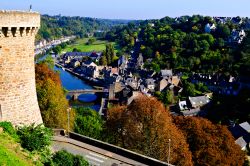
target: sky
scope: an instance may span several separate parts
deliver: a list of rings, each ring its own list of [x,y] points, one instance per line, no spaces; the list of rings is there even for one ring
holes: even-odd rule
[[[42,14],[56,15],[60,14],[64,16],[78,16],[99,18],[118,19],[157,19],[162,18],[166,16],[175,17],[186,15],[190,15],[197,14],[209,16],[237,16],[250,17],[250,0],[0,0],[0,10],[28,10],[30,5],[32,4],[32,9],[41,13]]]

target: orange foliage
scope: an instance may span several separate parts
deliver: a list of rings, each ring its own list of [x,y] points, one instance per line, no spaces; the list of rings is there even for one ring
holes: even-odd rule
[[[169,140],[171,140],[170,145],[171,154],[170,157],[170,163],[175,165],[188,166],[194,165],[192,163],[191,151],[190,153],[189,149],[184,136],[178,128],[173,124],[172,119],[169,113],[161,103],[154,98],[150,98],[143,96],[134,101],[132,104],[127,107],[114,107],[108,111],[107,122],[108,129],[110,129],[115,138],[114,143],[120,146],[166,162],[168,160]]]
[[[61,82],[59,74],[50,69],[45,63],[41,63],[43,64],[36,64],[35,69],[36,73],[35,75],[36,79],[36,83],[41,84],[45,83],[49,79],[53,81],[54,83],[62,85],[61,84]]]
[[[61,83],[59,75],[52,70],[45,64],[37,64],[36,67],[36,86],[38,101],[40,109],[44,124],[48,127],[55,128],[62,128],[67,129],[67,110],[69,107],[68,101],[66,99]],[[70,114],[71,128],[73,127],[75,114],[74,110],[71,110]]]
[[[195,165],[200,166],[239,166],[243,165],[244,161],[244,154],[241,150],[239,146],[235,144],[234,139],[229,131],[225,126],[212,124],[211,122],[207,120],[202,118],[192,117],[175,117],[174,120],[175,124],[181,129],[186,137],[188,143],[193,156],[193,160]]]

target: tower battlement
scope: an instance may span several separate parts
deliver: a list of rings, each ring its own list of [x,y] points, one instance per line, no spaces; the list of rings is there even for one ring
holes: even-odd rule
[[[18,37],[23,37],[36,34],[40,26],[40,14],[36,12],[15,11],[8,11],[0,10],[0,38],[3,37],[15,37],[20,36]]]
[[[15,125],[19,125],[23,124],[28,125],[32,123],[41,124],[42,120],[37,100],[35,81],[34,54],[34,46],[35,36],[40,26],[40,14],[35,12],[13,11],[0,11],[0,121],[10,121]]]

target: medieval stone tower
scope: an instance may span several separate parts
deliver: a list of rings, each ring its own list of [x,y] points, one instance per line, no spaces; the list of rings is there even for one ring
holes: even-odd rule
[[[42,120],[37,100],[35,84],[34,54],[34,44],[35,36],[40,26],[40,14],[33,12],[11,11],[0,11],[0,121],[10,121],[15,125],[19,125],[23,124],[27,125],[33,123],[39,124],[42,123]]]

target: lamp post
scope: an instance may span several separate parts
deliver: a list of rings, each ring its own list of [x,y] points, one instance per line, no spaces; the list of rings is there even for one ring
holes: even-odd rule
[[[68,122],[67,126],[68,130],[68,135],[69,137],[70,125],[70,112],[71,108],[70,106],[67,110],[68,119],[67,117]]]
[[[169,145],[168,149],[169,147],[168,158],[168,166],[170,163],[170,149],[171,139],[169,139]]]

